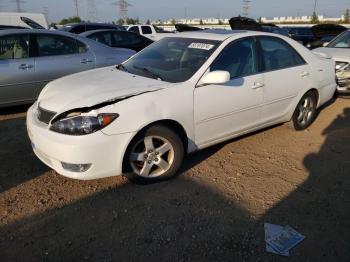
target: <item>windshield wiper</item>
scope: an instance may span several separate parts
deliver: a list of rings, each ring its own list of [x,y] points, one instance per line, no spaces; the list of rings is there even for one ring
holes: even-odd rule
[[[123,70],[121,71],[129,72],[126,67],[122,64],[119,64],[115,67],[119,70]]]
[[[164,81],[162,77],[158,74],[157,73],[152,71],[145,67],[132,66],[135,68],[135,69],[144,71],[144,72],[148,73],[148,74],[153,76],[153,77],[162,81]]]

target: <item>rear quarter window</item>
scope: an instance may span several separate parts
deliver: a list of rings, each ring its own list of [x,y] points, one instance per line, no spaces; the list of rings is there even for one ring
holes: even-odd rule
[[[302,65],[306,63],[304,59],[301,56],[295,49],[282,39],[271,37],[259,37],[259,41],[261,49],[261,53],[263,61],[263,71],[272,71]]]

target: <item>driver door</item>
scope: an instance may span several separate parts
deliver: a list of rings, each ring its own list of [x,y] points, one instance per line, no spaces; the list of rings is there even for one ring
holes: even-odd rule
[[[210,67],[210,71],[224,70],[230,73],[231,79],[228,83],[221,85],[214,84],[196,87],[194,93],[194,106],[195,136],[196,144],[202,147],[224,140],[254,128],[261,124],[261,109],[263,101],[263,94],[264,80],[263,75],[258,73],[258,68],[256,46],[256,42],[254,38],[246,38],[232,42],[226,47]]]

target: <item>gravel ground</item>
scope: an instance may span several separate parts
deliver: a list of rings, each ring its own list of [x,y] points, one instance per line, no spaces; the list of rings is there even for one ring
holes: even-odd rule
[[[339,98],[323,110],[313,125],[306,131],[296,132],[283,125],[272,128],[204,150],[188,157],[179,176],[166,182],[146,186],[130,184],[124,177],[116,177],[94,181],[77,181],[63,178],[42,164],[32,153],[25,126],[25,107],[0,110],[0,261],[203,261],[350,261],[350,98]],[[263,222],[290,225],[306,236],[306,240],[292,250],[290,259],[265,253]]]

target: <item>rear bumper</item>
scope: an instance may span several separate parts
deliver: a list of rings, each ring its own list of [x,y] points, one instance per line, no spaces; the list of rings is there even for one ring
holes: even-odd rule
[[[36,103],[28,110],[27,119],[27,128],[34,152],[40,160],[60,174],[70,178],[82,180],[88,180],[120,175],[122,174],[122,167],[124,154],[129,143],[134,135],[134,133],[128,133],[117,135],[109,136],[101,132],[97,132],[93,134],[84,136],[72,136],[60,134],[49,130],[48,126],[38,120],[35,113],[36,109]],[[72,164],[91,164],[91,166],[86,172],[73,172],[63,168],[62,162]]]

